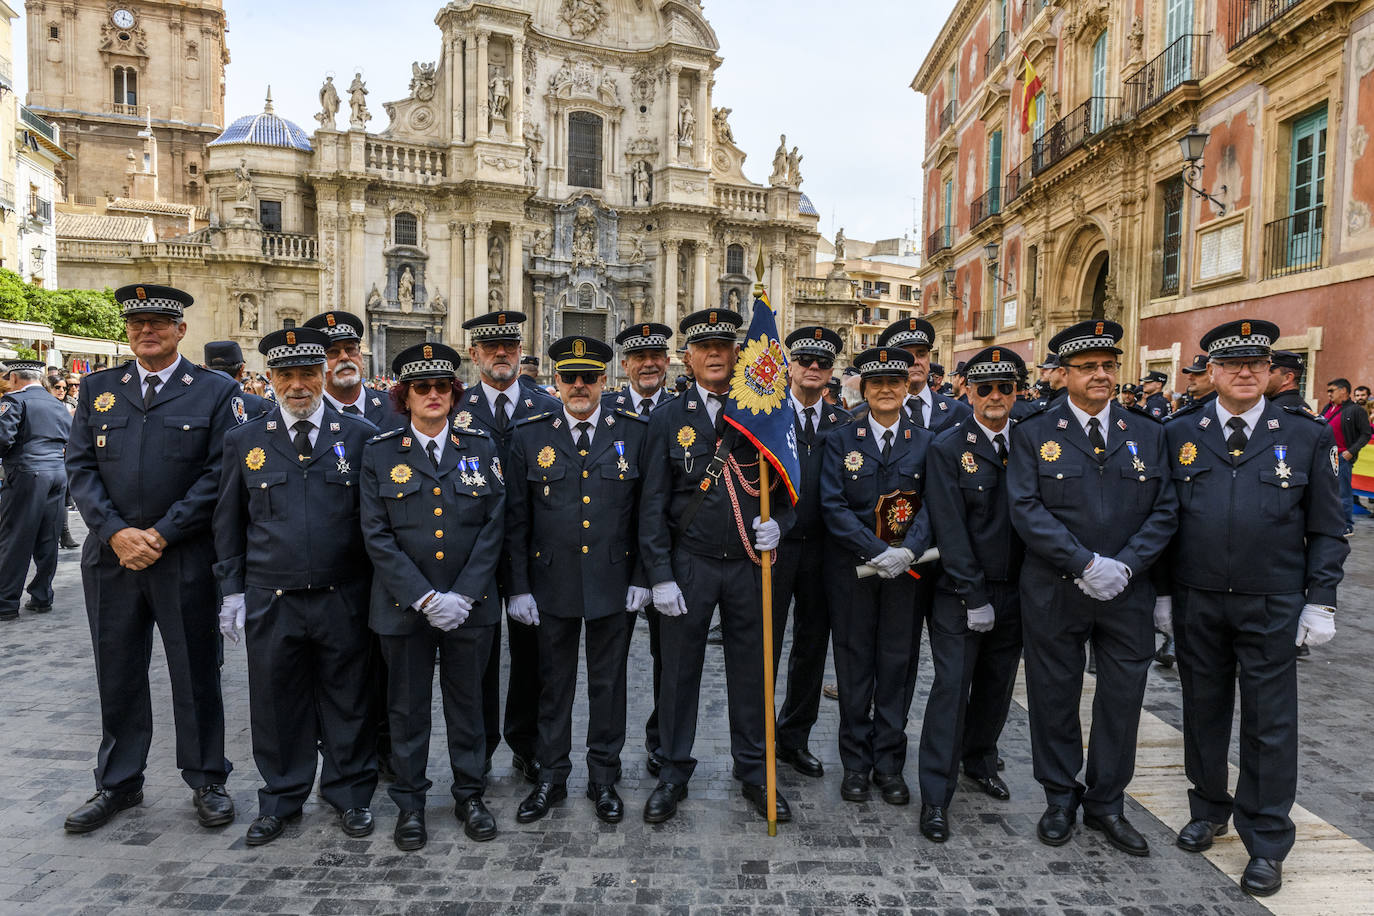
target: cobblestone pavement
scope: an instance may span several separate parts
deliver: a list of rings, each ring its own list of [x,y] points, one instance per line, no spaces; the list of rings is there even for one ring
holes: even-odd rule
[[[1132,801],[1127,812],[1153,846],[1150,858],[1136,859],[1113,851],[1095,834],[1081,830],[1067,846],[1050,850],[1033,837],[1043,800],[1032,778],[1025,711],[1015,706],[1002,743],[1010,803],[962,790],[952,810],[952,839],[942,847],[927,843],[916,829],[919,806],[851,805],[840,800],[835,703],[826,700],[811,746],[828,767],[825,779],[812,781],[781,767],[780,788],[792,803],[795,819],[771,839],[740,797],[730,776],[722,657],[719,648],[709,650],[697,753],[702,762],[676,820],[651,828],[637,816],[654,781],[643,771],[642,726],[648,707],[647,631],[641,622],[632,654],[630,724],[622,786],[628,817],[618,827],[599,824],[583,794],[585,775],[577,749],[569,799],[541,823],[517,825],[514,810],[527,791],[502,748],[487,796],[502,831],[493,843],[471,844],[452,817],[442,739],[433,742],[430,844],[419,853],[398,853],[390,837],[396,811],[382,789],[375,800],[379,829],[366,840],[347,839],[329,808],[314,799],[281,841],[250,851],[241,838],[256,811],[257,776],[250,753],[245,662],[242,648],[229,647],[223,680],[238,821],[219,832],[200,829],[174,764],[168,685],[160,650],[151,667],[157,727],[143,803],[92,835],[65,835],[62,820],[93,791],[90,773],[101,732],[89,638],[81,599],[77,551],[62,553],[55,612],[0,627],[0,913],[218,912],[253,913],[620,913],[799,914],[842,912],[973,914],[1245,914],[1266,912],[1207,861],[1176,850],[1169,829]],[[1374,651],[1374,625],[1363,611],[1374,605],[1374,522],[1365,521],[1354,543],[1337,640],[1301,665],[1304,741],[1299,802],[1369,846],[1374,828],[1374,797],[1361,775],[1374,743],[1374,676],[1365,661]],[[1179,699],[1176,673],[1155,669],[1148,699],[1149,710],[1177,725]],[[916,743],[930,668],[923,659],[907,776],[914,789]],[[585,695],[578,697],[579,735],[585,714]]]

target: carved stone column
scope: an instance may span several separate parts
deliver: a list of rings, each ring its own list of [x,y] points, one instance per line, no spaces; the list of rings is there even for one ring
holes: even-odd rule
[[[491,220],[478,220],[474,223],[475,235],[473,241],[474,263],[474,290],[473,317],[489,312],[489,276],[488,249],[491,224]]]
[[[450,277],[448,294],[449,308],[446,318],[446,340],[457,341],[461,335],[461,325],[464,320],[466,304],[469,300],[466,294],[465,283],[466,277],[464,243],[465,225],[455,220],[450,220],[447,225],[450,237],[449,254],[449,267]]]
[[[510,138],[511,142],[522,143],[525,111],[524,37],[520,36],[512,39],[512,70],[510,98],[512,128]]]
[[[74,41],[76,34],[76,19],[77,11],[75,3],[63,3],[62,11],[63,19],[62,37],[63,49],[64,94],[71,95],[75,93],[77,55],[74,46]]]
[[[678,295],[677,278],[679,242],[675,240],[664,240],[662,244],[662,317],[663,323],[674,329],[675,334],[679,321],[677,299]]]
[[[463,142],[471,142],[476,135],[478,114],[477,75],[477,40],[476,35],[470,34],[465,37],[464,74],[464,123]]]
[[[464,320],[472,319],[486,310],[479,309],[476,285],[475,228],[472,224],[468,224],[463,227],[465,272],[464,276]]]
[[[367,294],[365,286],[366,274],[366,216],[364,212],[354,212],[350,210],[348,217],[348,268],[342,282],[347,284],[347,302],[352,306],[365,301]],[[384,361],[385,353],[374,353],[375,359]]]
[[[777,250],[770,253],[768,260],[769,268],[766,278],[767,288],[770,304],[776,313],[783,314],[786,296],[785,277],[786,257],[785,252]]]
[[[476,88],[478,97],[477,108],[477,131],[476,136],[480,139],[487,139],[489,135],[489,121],[490,113],[488,48],[490,32],[482,30],[477,33],[477,83]]]
[[[550,341],[544,341],[546,304],[546,294],[543,289],[536,287],[533,292],[532,299],[532,312],[529,323],[531,327],[531,351],[537,355],[542,353]]]
[[[697,310],[710,307],[713,303],[708,299],[707,284],[707,269],[708,247],[705,243],[699,241],[694,243],[693,286],[693,299],[688,306],[690,310]]]
[[[508,223],[506,264],[503,275],[505,279],[506,291],[506,308],[513,311],[523,311],[523,226],[517,223]]]
[[[698,167],[706,168],[709,164],[707,137],[713,129],[709,96],[708,75],[707,71],[701,71],[698,78],[696,109],[696,131],[694,139],[694,158]]]
[[[667,156],[667,164],[672,165],[678,164],[678,127],[677,122],[679,101],[678,96],[681,66],[674,64],[668,66],[668,87],[666,103],[667,113],[667,134],[665,140]],[[662,200],[662,195],[655,195],[655,201]]]

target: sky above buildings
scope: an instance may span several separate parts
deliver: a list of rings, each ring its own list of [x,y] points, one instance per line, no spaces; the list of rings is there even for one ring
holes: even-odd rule
[[[744,169],[751,180],[765,184],[781,132],[802,152],[803,187],[821,215],[820,231],[829,238],[841,226],[849,237],[870,240],[910,234],[920,195],[924,100],[908,87],[948,13],[945,0],[852,0],[846,4],[813,0],[706,0],[704,10],[722,45],[713,104],[733,109],[730,121],[737,142],[749,156]],[[260,111],[269,82],[277,113],[314,132],[319,88],[326,73],[333,73],[342,95],[356,69],[363,70],[374,131],[384,130],[388,121],[381,103],[407,96],[412,61],[434,61],[439,55],[439,31],[433,22],[440,0],[333,0],[224,0],[229,22],[227,121]],[[24,75],[22,17],[15,24],[16,76]],[[346,123],[346,103],[339,124]]]

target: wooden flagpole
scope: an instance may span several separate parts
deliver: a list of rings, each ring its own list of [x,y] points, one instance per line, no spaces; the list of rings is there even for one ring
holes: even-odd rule
[[[765,796],[768,836],[777,836],[776,804],[776,758],[773,641],[772,582],[771,570],[773,551],[760,551],[764,671],[763,686],[765,695]],[[760,520],[766,523],[770,518],[770,467],[767,457],[759,450]],[[758,252],[754,293],[756,298],[764,294],[763,280],[764,264],[761,245]]]

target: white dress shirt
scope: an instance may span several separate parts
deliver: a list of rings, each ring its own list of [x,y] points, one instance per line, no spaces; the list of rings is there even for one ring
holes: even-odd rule
[[[312,451],[316,443],[323,420],[324,410],[324,403],[322,399],[313,413],[305,419],[313,425],[308,435]],[[293,415],[283,406],[281,410],[283,419],[287,426],[288,432],[294,442],[295,426],[302,419]]]
[[[1247,438],[1252,437],[1265,408],[1266,399],[1262,396],[1255,406],[1251,408],[1243,414],[1233,414],[1222,406],[1219,398],[1215,400],[1216,414],[1221,424],[1223,440],[1230,435],[1231,429],[1226,425],[1232,418],[1238,416],[1245,424],[1245,434]]]
[[[1099,413],[1095,415],[1087,413],[1074,404],[1072,400],[1066,398],[1069,407],[1082,428],[1085,435],[1089,435],[1088,421],[1095,416],[1099,422],[1099,430],[1105,446],[1109,439],[1110,401],[1105,405]]]
[[[568,412],[566,406],[563,411],[571,437],[575,444],[578,436],[577,424],[584,422],[589,423],[590,427],[587,431],[589,444],[594,440],[601,410],[598,403],[591,415],[584,420],[579,419]]]
[[[897,435],[900,424],[900,417],[889,427],[882,426],[870,411],[868,418],[869,426],[880,449],[884,446],[883,435],[889,431],[892,435],[892,443],[894,447],[897,440]]]
[[[926,384],[919,393],[907,397],[905,404],[909,411],[914,407],[913,402],[921,404],[922,414],[919,418],[914,418],[923,426],[928,428],[932,417],[934,404],[930,386]]]
[[[711,423],[715,424],[726,395],[717,395],[704,388],[698,383],[696,387],[699,397],[703,401],[708,413]],[[720,401],[714,400],[718,397]]]
[[[975,423],[987,439],[988,443],[994,446],[995,451],[995,436],[1000,435],[1003,437],[1008,453],[1010,450],[1010,432],[1012,423],[1008,420],[1000,431],[995,431],[982,424],[975,413],[974,418]]]
[[[412,424],[410,428],[419,445],[422,452],[428,458],[428,445],[431,441],[436,443],[435,460],[436,464],[441,463],[447,440],[446,436],[447,430],[443,428],[437,436],[431,437],[422,433]]]
[[[480,384],[493,418],[497,414],[497,398],[504,393],[508,402],[507,422],[512,419],[515,410],[516,402],[520,395],[520,386],[514,382],[505,390],[496,389],[483,380]]]

